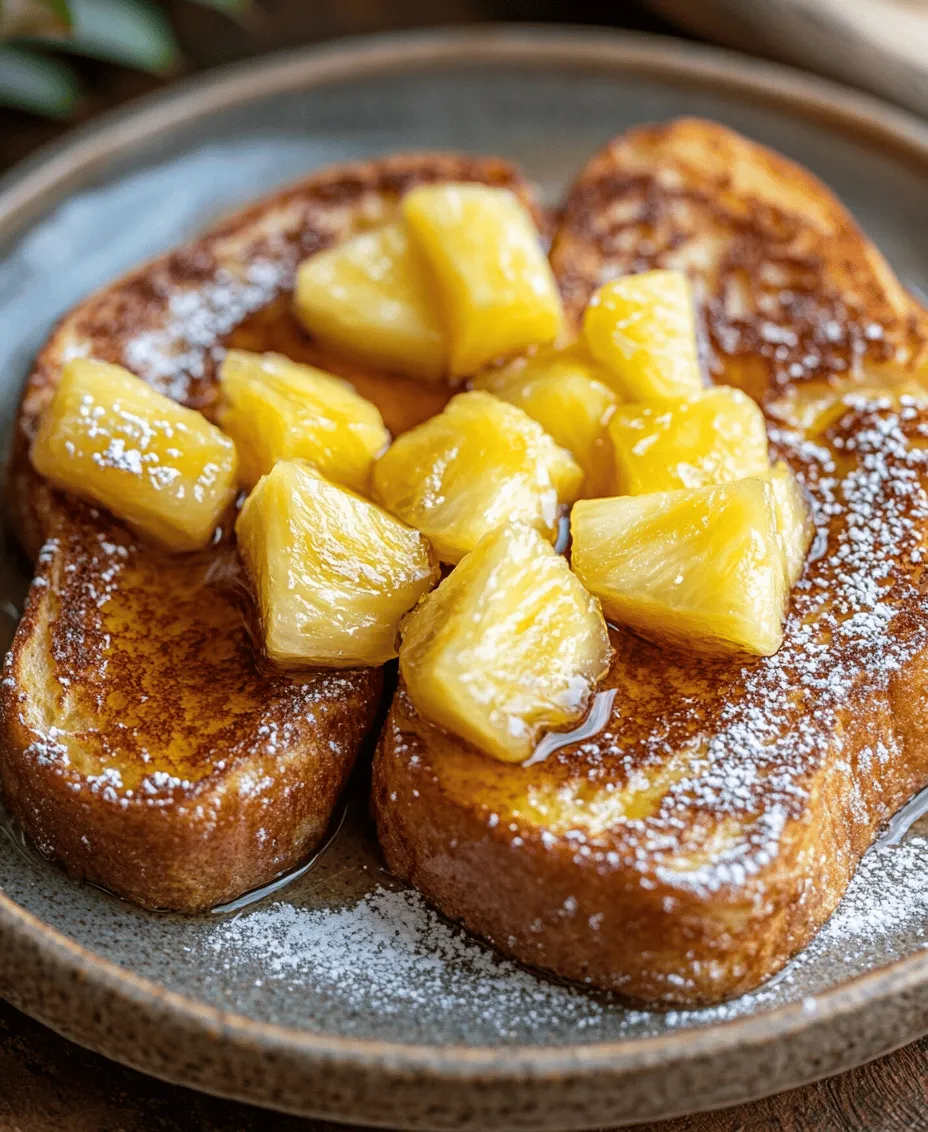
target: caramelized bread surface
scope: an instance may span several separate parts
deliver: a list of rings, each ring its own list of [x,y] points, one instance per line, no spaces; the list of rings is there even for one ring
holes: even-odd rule
[[[28,464],[28,445],[66,359],[87,355],[122,364],[164,393],[211,416],[217,397],[216,366],[227,346],[276,351],[337,369],[380,406],[388,427],[396,433],[441,409],[447,394],[413,380],[341,365],[308,339],[288,311],[296,265],[305,257],[392,216],[404,191],[425,181],[470,180],[512,187],[531,203],[524,183],[504,162],[428,153],[330,169],[250,207],[174,253],[158,259],[80,304],[61,321],[38,358],[23,395],[10,467],[8,498],[14,529],[39,567],[2,681],[3,726],[0,777],[7,806],[45,853],[60,860],[70,872],[145,906],[190,911],[205,909],[260,885],[302,860],[323,837],[337,798],[378,709],[382,682],[379,669],[288,674],[269,668],[253,645],[235,551],[227,532],[203,555],[162,556],[139,544],[113,519],[48,489]]]
[[[452,917],[523,962],[648,1003],[713,1003],[756,987],[806,945],[837,904],[879,825],[928,781],[928,493],[928,412],[904,394],[925,366],[928,319],[828,190],[796,165],[714,124],[685,120],[629,132],[593,158],[570,194],[551,257],[575,323],[596,286],[614,276],[655,267],[685,268],[697,287],[708,365],[716,381],[742,386],[764,405],[774,454],[788,460],[806,484],[814,509],[818,536],[792,600],[783,649],[767,660],[708,660],[614,631],[615,660],[599,703],[605,726],[528,767],[502,765],[420,719],[401,686],[392,705],[375,761],[373,807],[388,865]],[[869,388],[845,406],[822,435],[810,435],[808,406],[829,389]]]

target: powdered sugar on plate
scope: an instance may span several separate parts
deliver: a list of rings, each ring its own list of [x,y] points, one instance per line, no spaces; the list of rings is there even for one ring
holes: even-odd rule
[[[354,905],[340,910],[305,910],[281,901],[218,927],[207,944],[227,971],[233,969],[242,957],[262,956],[266,976],[297,988],[309,986],[341,1001],[346,1021],[375,1009],[383,1017],[407,1017],[410,1011],[479,1011],[482,1023],[502,1040],[516,1036],[526,1023],[540,1025],[553,1013],[580,1033],[602,1018],[603,1006],[581,992],[546,982],[502,959],[437,916],[415,891],[377,887]]]
[[[609,996],[589,994],[548,980],[502,958],[436,914],[415,891],[379,886],[341,909],[310,909],[282,900],[217,924],[200,943],[226,980],[233,982],[260,967],[261,991],[313,1003],[321,997],[335,1006],[345,1033],[367,1032],[371,1013],[385,1020],[402,1018],[405,1030],[430,1032],[440,1015],[446,1033],[452,1018],[461,1040],[544,1043],[551,1028],[571,1031],[576,1041],[659,1034],[670,1029],[710,1025],[800,1000],[807,1011],[816,1009],[815,994],[847,978],[928,945],[928,837],[913,835],[897,847],[876,847],[864,860],[841,906],[813,943],[785,971],[757,991],[715,1008],[661,1013],[627,1009]],[[312,1025],[308,1010],[302,1025]]]

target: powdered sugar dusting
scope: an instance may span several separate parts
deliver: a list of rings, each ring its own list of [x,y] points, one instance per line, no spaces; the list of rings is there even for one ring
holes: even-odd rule
[[[795,589],[784,644],[776,656],[710,671],[727,689],[721,698],[711,680],[704,694],[674,693],[661,700],[643,733],[628,741],[622,669],[613,672],[619,688],[614,717],[596,740],[552,755],[573,775],[594,783],[626,776],[632,784],[646,767],[658,775],[675,758],[680,766],[652,814],[638,819],[610,807],[608,798],[569,810],[570,829],[550,827],[541,832],[553,845],[567,837],[578,855],[607,864],[629,861],[642,875],[642,882],[708,895],[730,885],[742,886],[774,860],[782,834],[791,820],[801,819],[808,801],[808,782],[824,760],[851,784],[851,820],[870,830],[873,821],[888,817],[878,793],[869,789],[877,768],[898,754],[897,739],[887,727],[868,747],[849,737],[848,697],[855,696],[870,716],[882,709],[893,676],[928,646],[928,627],[921,581],[928,537],[928,414],[911,397],[867,399],[848,396],[841,419],[823,436],[811,442],[801,431],[779,426],[770,432],[775,451],[789,459],[809,492],[819,537],[805,574]],[[661,664],[680,670],[672,685],[686,690],[697,676],[691,661],[662,655]],[[726,835],[714,846],[692,840],[703,815],[710,814],[709,838],[728,818]],[[708,719],[704,713],[707,698],[717,709]]]
[[[319,993],[338,998],[348,1020],[359,1011],[376,1010],[382,1017],[397,1016],[413,1010],[453,1010],[478,1003],[482,1021],[502,1039],[512,1036],[515,1019],[522,1025],[554,1010],[561,1019],[582,1032],[602,1016],[604,1007],[580,992],[549,983],[497,956],[438,917],[414,891],[378,888],[346,909],[309,911],[280,902],[220,926],[206,944],[226,970],[233,969],[241,959],[263,955],[264,976],[298,987],[310,985]]]
[[[712,1024],[746,1016],[799,1000],[810,1013],[818,1008],[814,993],[928,947],[928,838],[915,835],[899,847],[876,848],[864,858],[839,908],[815,939],[784,970],[759,989],[730,1002],[701,1010],[671,1011],[661,1017],[664,1024],[670,1028]]]
[[[225,351],[218,343],[250,314],[267,305],[292,277],[294,251],[281,261],[258,259],[244,266],[238,275],[226,267],[218,267],[212,280],[195,287],[175,290],[168,298],[163,326],[143,331],[127,342],[124,348],[124,363],[160,391],[178,401],[186,399],[190,379],[205,377],[209,360],[220,361]]]
[[[840,908],[814,942],[783,973],[755,992],[713,1008],[662,1013],[625,1008],[611,996],[593,995],[548,981],[503,959],[436,915],[415,891],[379,887],[343,909],[307,909],[281,900],[215,926],[199,946],[231,985],[259,969],[260,991],[271,996],[301,994],[331,1002],[346,1033],[366,1029],[371,1013],[386,1022],[400,1016],[411,1029],[440,1022],[445,1030],[460,1028],[460,1035],[503,1044],[515,1041],[545,1042],[548,1028],[569,1029],[576,1041],[619,1035],[636,1036],[718,1023],[797,1001],[810,1011],[818,1008],[815,994],[843,979],[928,945],[928,838],[914,835],[899,847],[873,850],[865,859]]]

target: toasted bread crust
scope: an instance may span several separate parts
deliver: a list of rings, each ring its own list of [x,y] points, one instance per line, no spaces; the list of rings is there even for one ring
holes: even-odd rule
[[[846,372],[864,364],[912,367],[928,364],[928,316],[899,282],[886,261],[830,190],[808,171],[772,151],[714,123],[683,118],[665,126],[635,129],[615,139],[589,162],[570,193],[550,254],[570,320],[577,326],[590,296],[603,282],[618,275],[660,267],[684,269],[692,278],[705,333],[709,367],[715,381],[738,384],[759,399],[797,381]]]
[[[179,561],[148,554],[118,529],[87,512],[63,520],[43,551],[26,610],[4,672],[3,788],[6,804],[44,853],[62,861],[70,873],[148,907],[188,911],[207,909],[257,887],[299,862],[325,835],[333,809],[377,711],[383,675],[375,669],[287,676],[268,667],[252,646],[236,590],[223,584],[204,584],[200,575],[224,564],[215,554]]]
[[[60,860],[70,872],[142,905],[191,912],[214,906],[269,881],[306,857],[323,837],[335,803],[378,708],[383,677],[378,669],[290,675],[269,668],[251,643],[234,549],[227,534],[205,556],[162,557],[133,540],[112,519],[49,489],[30,467],[27,448],[65,360],[78,354],[121,363],[173,398],[211,415],[217,395],[216,365],[226,345],[279,349],[312,360],[321,354],[289,314],[289,294],[299,260],[391,215],[405,189],[424,181],[475,180],[512,187],[529,201],[529,192],[510,166],[498,161],[434,154],[405,156],[325,171],[244,210],[180,250],[156,260],[88,299],[63,318],[38,358],[23,395],[9,470],[8,499],[15,528],[30,555],[39,557],[38,573],[7,661],[1,692],[0,778],[8,808],[45,853]],[[363,393],[380,401],[394,430],[445,397],[404,379],[351,369]]]
[[[575,322],[596,285],[615,275],[656,266],[685,266],[696,286],[707,333],[708,360],[716,379],[744,387],[761,401],[769,417],[772,445],[803,477],[815,505],[818,538],[792,602],[784,647],[776,657],[752,662],[708,660],[658,647],[616,630],[616,656],[605,687],[616,691],[611,717],[599,736],[566,746],[530,769],[502,765],[480,755],[419,717],[402,686],[396,693],[375,759],[373,806],[387,863],[446,913],[521,961],[646,1002],[693,1005],[716,1002],[756,987],[806,944],[833,911],[880,823],[928,782],[928,746],[921,735],[928,706],[928,456],[928,413],[895,395],[873,404],[852,403],[822,438],[804,436],[797,400],[806,389],[852,384],[870,370],[882,376],[888,394],[899,375],[911,377],[925,361],[927,319],[827,190],[794,165],[715,125],[688,121],[628,133],[594,158],[571,193],[551,256]]]

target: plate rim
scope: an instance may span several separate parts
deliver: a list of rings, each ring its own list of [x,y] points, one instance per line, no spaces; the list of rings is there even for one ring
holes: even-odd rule
[[[479,26],[375,36],[298,49],[227,66],[130,103],[44,148],[0,179],[0,239],[14,238],[94,171],[168,136],[172,129],[266,97],[338,81],[454,65],[488,63],[537,68],[578,65],[608,73],[637,74],[738,92],[763,104],[789,108],[928,170],[928,124],[874,97],[775,63],[750,59],[730,51],[642,33],[529,25]],[[225,1095],[254,1100],[254,1094],[190,1079],[181,1068],[150,1063],[138,1050],[115,1050],[104,1034],[90,1034],[54,996],[29,987],[21,963],[39,977],[61,979],[88,1006],[98,993],[157,1024],[167,1018],[186,1033],[233,1045],[245,1054],[296,1055],[308,1071],[334,1067],[373,1070],[394,1081],[408,1074],[439,1084],[462,1080],[504,1085],[513,1081],[602,1078],[619,1082],[642,1070],[670,1067],[786,1042],[798,1033],[837,1024],[877,1005],[921,995],[925,1003],[920,1027],[894,1044],[903,1044],[928,1029],[928,951],[917,953],[836,984],[815,997],[815,1010],[806,1003],[789,1004],[758,1014],[654,1036],[552,1046],[435,1045],[317,1033],[257,1020],[203,1003],[130,971],[84,947],[21,907],[0,889],[0,990],[12,1003],[72,1039],[149,1073]],[[861,1048],[837,1068],[848,1068],[890,1050]],[[377,1122],[368,1110],[333,1115]],[[838,1071],[831,1065],[800,1080],[809,1081]],[[298,1111],[332,1117],[333,1111],[299,1107]],[[800,1083],[799,1079],[776,1084],[776,1090]],[[266,1097],[262,1103],[290,1106]],[[600,1121],[586,1117],[580,1128]]]
[[[454,1069],[454,1058],[468,1063],[462,1070],[480,1069],[482,1079],[509,1080],[513,1067],[501,1063],[501,1052],[508,1061],[519,1060],[520,1069],[542,1077],[564,1067],[565,1054],[577,1062],[570,1071],[586,1075],[614,1064],[616,1050],[627,1055],[629,1070],[647,1066],[654,1050],[698,1045],[700,1054],[714,1051],[716,1036],[722,1049],[731,1047],[730,1037],[744,1037],[738,1047],[785,1036],[807,1027],[812,1020],[808,1000],[787,1004],[765,1012],[655,1036],[643,1036],[557,1046],[400,1043],[387,1040],[316,1034],[299,1028],[260,1021],[195,1000],[156,981],[134,973],[82,945],[23,908],[0,890],[0,943],[8,926],[16,926],[28,942],[52,947],[58,954],[49,957],[71,963],[84,974],[95,973],[106,987],[127,992],[134,1006],[145,1002],[174,1009],[184,1020],[240,1033],[272,1048],[283,1041],[287,1048],[299,1047],[308,1052],[345,1051],[360,1054],[365,1062],[400,1053],[405,1064],[414,1069],[433,1069],[436,1049],[448,1060],[445,1069]],[[871,1000],[868,989],[870,982],[885,986],[889,993],[900,994],[928,979],[928,949],[850,978],[817,995],[814,1022],[824,1023]],[[0,950],[0,985],[5,991],[3,958]],[[786,1023],[771,1031],[770,1021]],[[831,1012],[822,1011],[821,1003],[828,1003]]]

